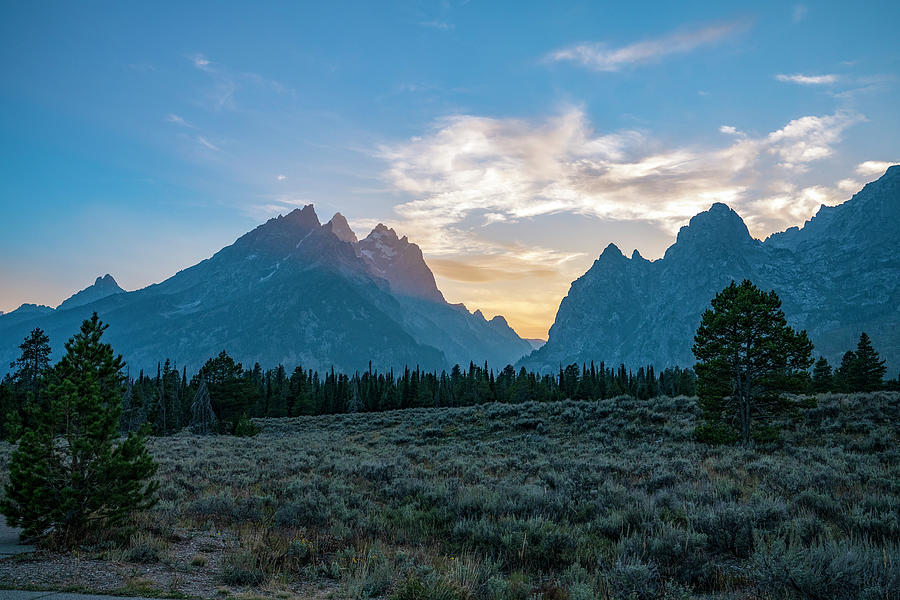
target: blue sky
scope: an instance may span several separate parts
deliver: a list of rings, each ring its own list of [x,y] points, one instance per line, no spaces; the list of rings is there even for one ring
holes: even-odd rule
[[[823,203],[838,204],[900,157],[900,3],[630,3],[472,2],[350,3],[244,3],[4,2],[0,20],[0,311],[28,301],[53,305],[108,271],[127,289],[142,288],[206,257],[265,219],[312,201],[323,222],[339,210],[362,237],[380,220],[420,243],[447,299],[506,316],[522,334],[543,337],[571,280],[581,274],[609,242],[658,258],[693,214],[723,200],[741,213],[757,237],[803,222]]]

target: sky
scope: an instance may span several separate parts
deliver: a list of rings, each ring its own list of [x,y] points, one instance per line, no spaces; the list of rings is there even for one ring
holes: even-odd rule
[[[900,159],[900,2],[713,3],[471,2],[278,2],[1,2],[0,23],[0,310],[8,311],[27,301],[53,306],[108,272],[128,291],[155,283],[205,258],[266,219],[312,202],[323,223],[339,210],[362,238],[380,221],[419,244],[446,298],[488,315],[503,314],[523,337],[545,338],[561,299],[608,243],[658,259],[690,217],[720,200],[739,212],[756,238],[805,222],[823,204],[839,204]]]

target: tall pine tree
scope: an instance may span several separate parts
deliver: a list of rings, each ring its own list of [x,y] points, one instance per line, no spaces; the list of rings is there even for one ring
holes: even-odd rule
[[[12,456],[5,498],[0,503],[0,509],[11,525],[23,528],[23,536],[40,538],[51,535],[63,545],[79,542],[100,528],[120,524],[131,511],[151,506],[157,483],[149,480],[157,468],[144,445],[147,428],[118,443],[123,387],[123,360],[100,338],[107,327],[95,314],[84,321],[79,332],[65,344],[66,353],[50,374],[48,409],[36,413],[34,422],[25,428],[18,447]]]

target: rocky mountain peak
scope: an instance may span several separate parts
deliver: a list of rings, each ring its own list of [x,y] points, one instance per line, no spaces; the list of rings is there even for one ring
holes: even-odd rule
[[[299,227],[307,230],[321,226],[320,222],[314,208],[313,204],[309,204],[300,209],[295,209],[283,217],[279,216],[278,219],[284,219],[285,223]]]
[[[357,237],[350,227],[345,217],[338,211],[326,225],[326,226],[338,239],[355,245],[358,241]]]
[[[716,202],[709,209],[692,217],[688,225],[682,227],[677,236],[675,246],[688,246],[692,248],[707,246],[726,246],[748,242],[753,240],[744,222],[736,212],[725,204]]]
[[[392,291],[399,294],[441,302],[445,301],[435,282],[433,274],[425,262],[420,248],[416,244],[409,242],[407,236],[399,238],[394,230],[379,223],[366,238],[358,242],[356,246],[359,256],[366,262],[373,273],[387,280],[390,284]]]
[[[625,258],[624,254],[621,251],[615,243],[609,243],[600,255],[599,260],[612,260],[616,259]]]
[[[97,277],[93,285],[95,287],[107,289],[114,289],[117,291],[124,291],[117,283],[115,279],[110,274],[106,274],[101,277]]]
[[[76,293],[61,303],[56,310],[64,310],[87,304],[104,298],[111,295],[125,292],[110,274],[105,274],[104,276],[96,278],[95,283]]]

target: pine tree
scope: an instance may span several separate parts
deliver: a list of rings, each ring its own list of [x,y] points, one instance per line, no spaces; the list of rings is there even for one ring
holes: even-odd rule
[[[828,392],[833,389],[834,380],[831,367],[825,357],[820,357],[814,366],[812,378],[812,391],[816,393]]]
[[[145,448],[146,428],[117,445],[123,388],[123,362],[101,338],[106,327],[95,314],[84,321],[79,332],[65,344],[66,353],[50,374],[49,407],[37,414],[34,423],[25,430],[18,447],[12,456],[5,498],[0,503],[0,509],[12,526],[23,528],[23,536],[40,538],[50,534],[63,545],[78,542],[98,528],[119,525],[132,510],[150,507],[158,483],[147,480],[156,472],[156,465]]]
[[[880,360],[878,353],[874,349],[867,334],[863,332],[860,336],[856,352],[856,366],[852,386],[854,391],[870,392],[881,389],[883,385],[883,378],[886,372],[885,360]]]
[[[739,285],[733,282],[712,299],[712,307],[703,313],[694,341],[693,351],[698,361],[696,368],[700,401],[707,421],[714,428],[736,421],[739,427],[739,437],[745,445],[750,443],[752,418],[779,408],[783,392],[797,389],[804,385],[808,377],[806,371],[812,363],[811,355],[812,345],[804,330],[798,333],[788,326],[778,297],[774,291],[766,293],[746,279]]]
[[[850,392],[855,391],[860,379],[858,372],[859,363],[854,351],[847,351],[842,357],[841,363],[834,375],[834,382],[836,390],[843,392]]]
[[[48,337],[42,329],[34,328],[19,347],[21,351],[20,357],[9,365],[13,370],[11,382],[12,403],[16,408],[3,416],[11,439],[15,440],[23,425],[28,426],[34,415],[46,409],[46,375],[48,371],[51,351]]]

